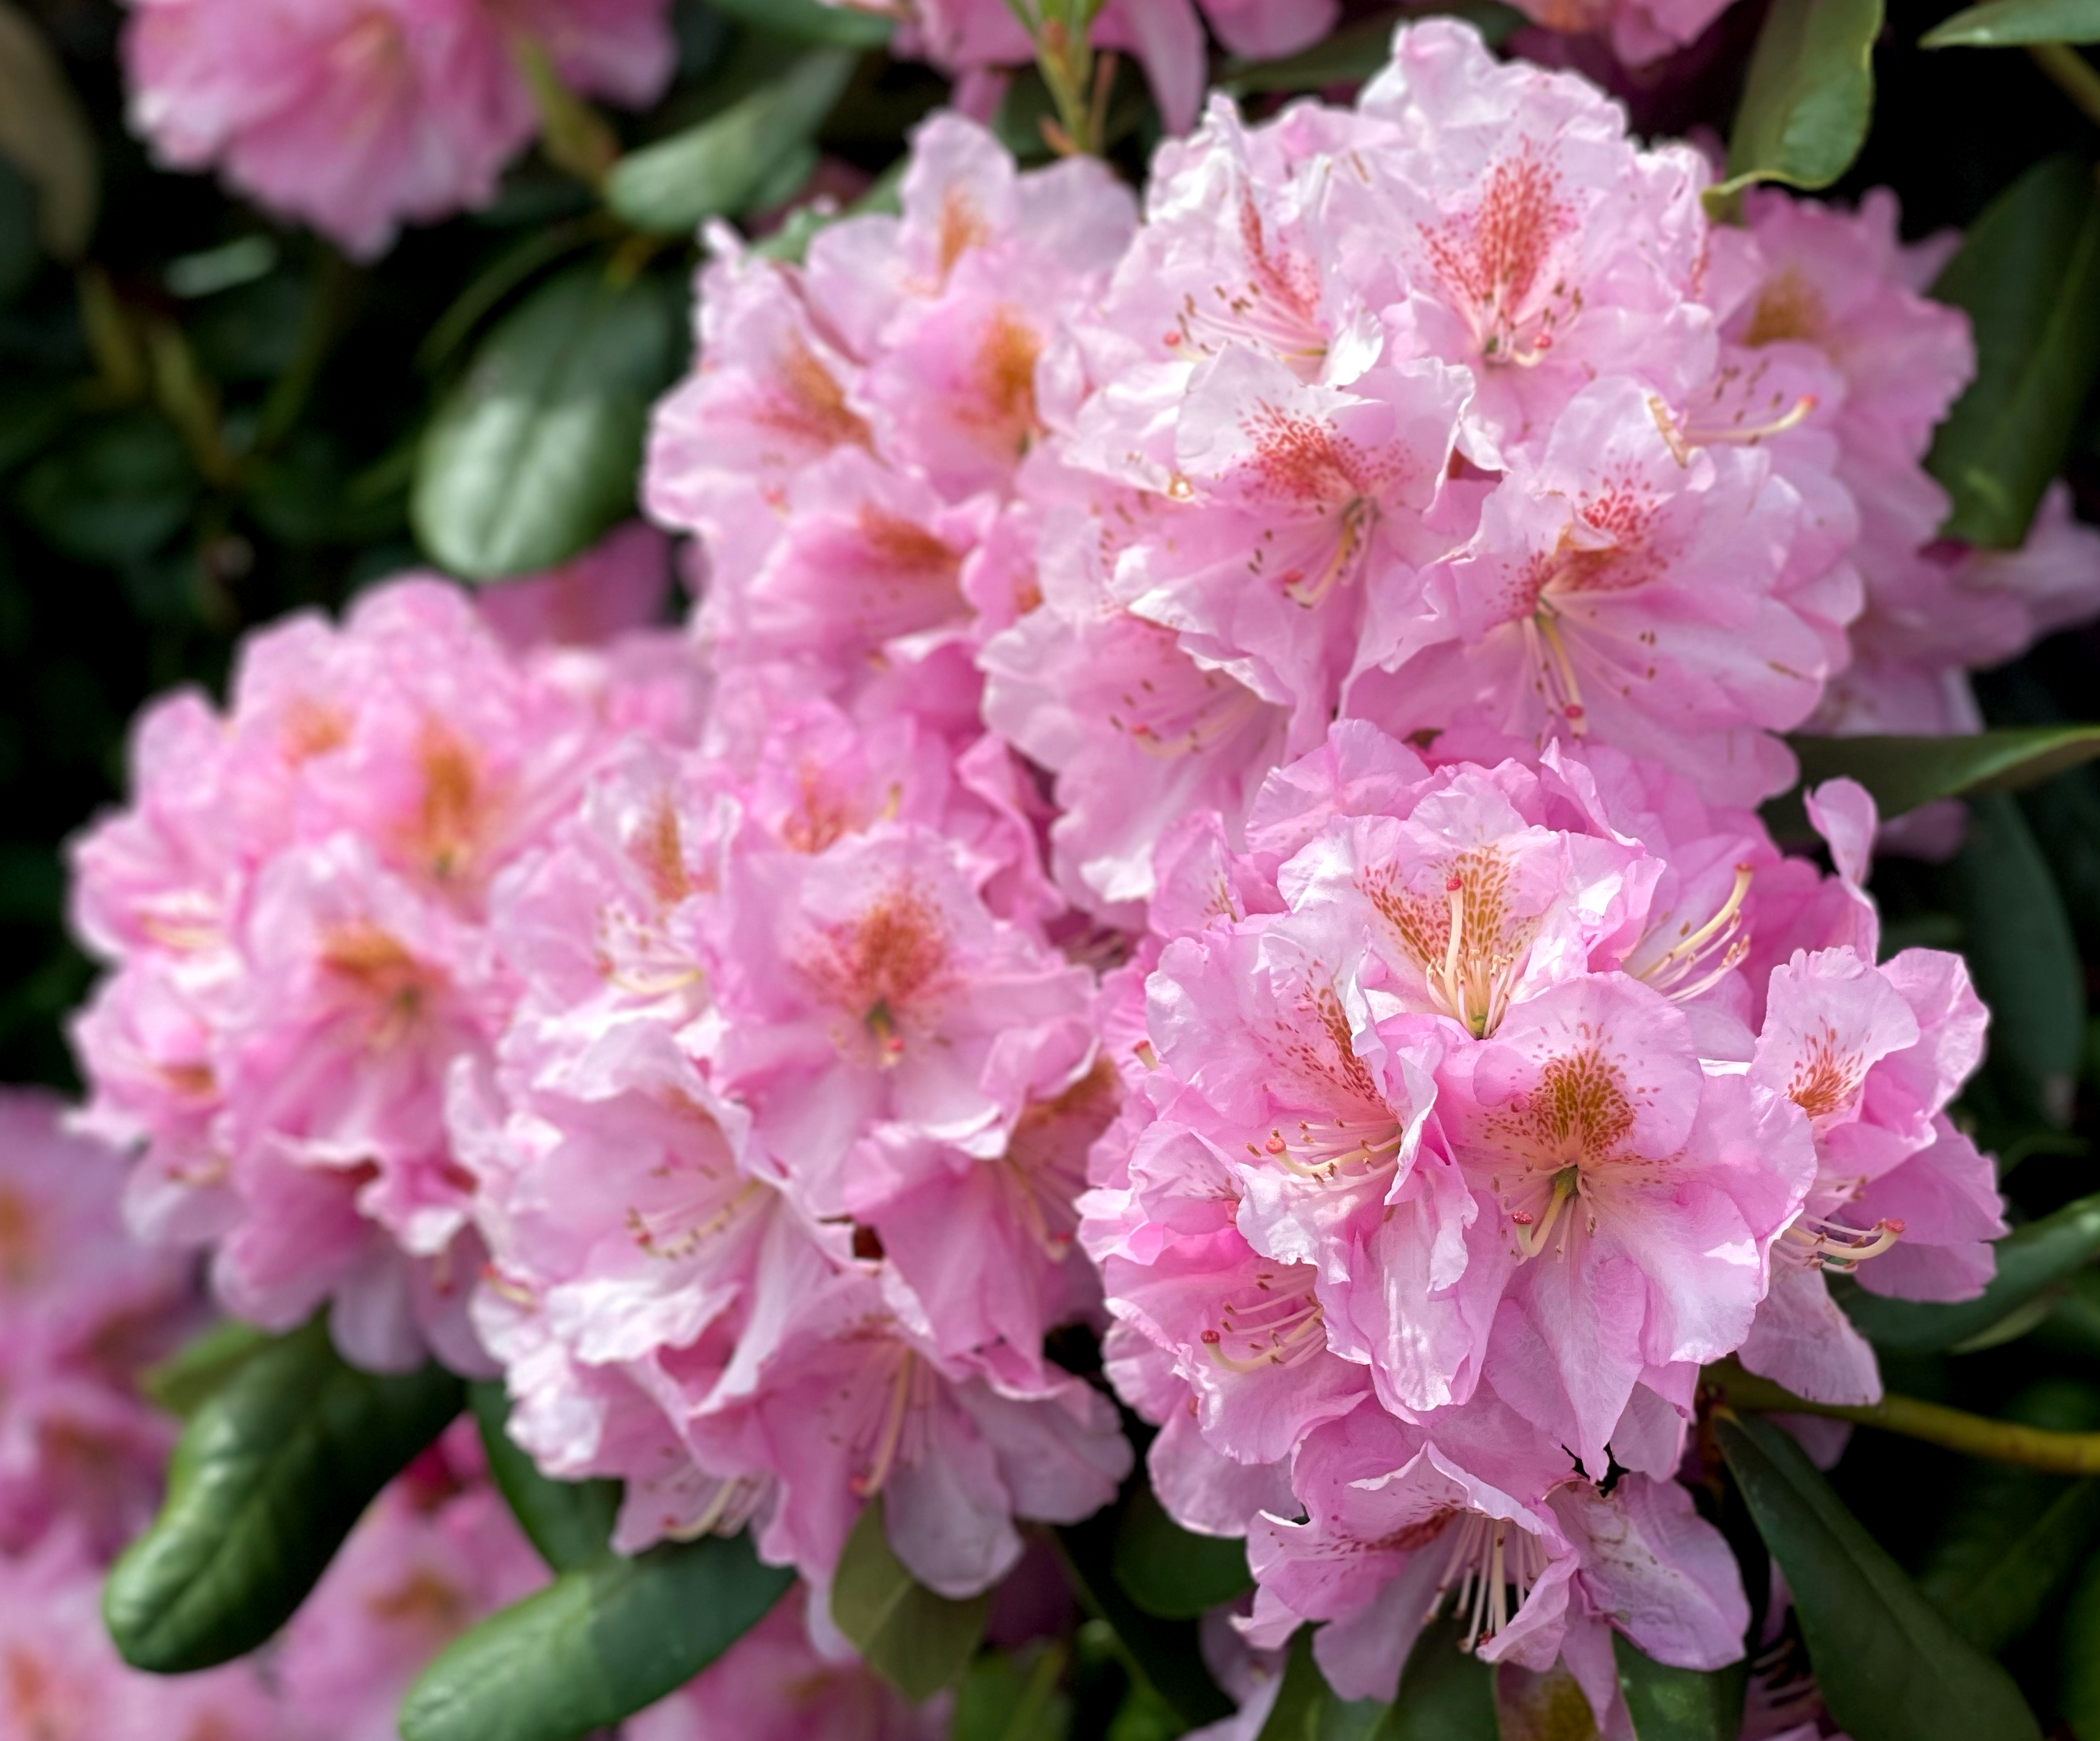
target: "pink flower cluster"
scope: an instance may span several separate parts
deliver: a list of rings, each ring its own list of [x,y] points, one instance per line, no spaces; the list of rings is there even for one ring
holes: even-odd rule
[[[1751,813],[1709,806],[1681,777],[1607,751],[1434,767],[1374,727],[1352,722],[1264,784],[1236,853],[1212,817],[1192,818],[1162,843],[1150,937],[1105,992],[1129,1101],[1097,1150],[1079,1236],[1101,1265],[1111,1313],[1108,1368],[1125,1401],[1159,1425],[1149,1469],[1163,1504],[1190,1529],[1246,1538],[1260,1589],[1249,1633],[1271,1645],[1308,1619],[1326,1677],[1343,1696],[1388,1698],[1423,1619],[1454,1601],[1482,1655],[1542,1672],[1563,1660],[1608,1726],[1617,1701],[1610,1626],[1662,1661],[1710,1668],[1739,1657],[1748,1614],[1728,1551],[1675,1484],[1701,1366],[1733,1353],[1804,1394],[1851,1401],[1879,1395],[1871,1353],[1827,1297],[1827,1268],[1913,1297],[1965,1297],[1988,1279],[2000,1220],[1992,1169],[1943,1115],[1979,1054],[1983,1014],[1957,957],[1913,949],[1876,967],[1873,912],[1852,883],[1780,857]],[[1864,793],[1841,782],[1811,802],[1851,869],[1874,826]]]
[[[674,58],[666,0],[127,0],[133,11],[123,38],[131,122],[165,164],[188,170],[217,166],[232,184],[275,210],[311,223],[360,258],[383,253],[404,222],[425,222],[491,201],[500,172],[537,131],[536,104],[517,56],[528,45],[546,55],[561,77],[579,91],[639,107],[653,100],[669,79]]]
[[[74,923],[84,942],[115,968],[75,1024],[76,1043],[94,1089],[85,1126],[144,1153],[127,1186],[133,1226],[160,1243],[210,1244],[218,1299],[237,1316],[285,1329],[330,1300],[337,1342],[354,1360],[379,1368],[415,1364],[431,1346],[463,1370],[483,1363],[464,1316],[481,1248],[469,1224],[474,1180],[456,1162],[444,1129],[443,1079],[455,1057],[486,1051],[505,1019],[514,993],[488,943],[484,920],[492,880],[569,811],[589,772],[626,731],[676,736],[697,716],[699,678],[678,638],[635,634],[598,652],[509,653],[454,588],[412,578],[368,594],[340,630],[312,616],[288,621],[245,647],[225,714],[192,692],[161,701],[139,722],[133,752],[137,802],[84,837],[74,848]],[[646,535],[622,547],[662,569],[662,550]]]

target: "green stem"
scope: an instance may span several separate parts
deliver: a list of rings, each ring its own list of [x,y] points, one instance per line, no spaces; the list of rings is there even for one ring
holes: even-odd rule
[[[2074,47],[2062,42],[2027,44],[2027,52],[2049,77],[2096,124],[2100,124],[2100,71]]]
[[[1707,1369],[1701,1380],[1722,1405],[1740,1412],[1796,1413],[1842,1420],[1930,1443],[1959,1453],[2067,1475],[2100,1475],[2100,1433],[2059,1432],[1985,1417],[1913,1398],[1890,1394],[1877,1405],[1846,1406],[1815,1403],[1794,1396],[1776,1384],[1727,1362]]]

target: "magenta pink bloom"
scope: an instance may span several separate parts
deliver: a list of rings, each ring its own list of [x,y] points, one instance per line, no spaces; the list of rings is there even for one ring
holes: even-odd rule
[[[600,544],[550,572],[485,587],[477,596],[480,611],[509,647],[521,652],[539,645],[597,646],[652,625],[666,603],[671,584],[670,551],[664,536],[641,522],[630,522],[615,529]]]
[[[664,0],[134,0],[124,40],[131,122],[167,165],[183,169],[219,166],[230,183],[274,210],[310,223],[362,258],[385,252],[402,222],[427,222],[489,202],[503,166],[532,139],[537,126],[532,95],[515,57],[523,45],[536,45],[576,89],[638,106],[651,102],[668,79],[674,55]]]

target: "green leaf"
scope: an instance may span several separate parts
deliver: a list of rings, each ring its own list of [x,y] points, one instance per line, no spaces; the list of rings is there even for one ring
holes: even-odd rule
[[[271,1346],[274,1339],[256,1326],[230,1318],[217,1323],[141,1375],[139,1386],[149,1399],[170,1412],[187,1419],[227,1383],[251,1357]]]
[[[155,1523],[116,1562],[104,1589],[104,1616],[121,1653],[135,1668],[179,1673],[225,1662],[264,1643],[294,1611],[368,1502],[458,1414],[463,1399],[460,1381],[432,1363],[410,1375],[373,1375],[349,1368],[331,1347],[324,1322],[320,1319],[250,1355],[191,1418],[170,1465],[168,1496]]]
[[[1939,1531],[1919,1572],[1917,1585],[1961,1636],[1987,1652],[1996,1655],[2027,1631],[2068,1584],[2100,1525],[2100,1478],[2068,1479],[2005,1464],[1977,1463],[1963,1472]],[[2027,1387],[2001,1412],[2001,1418],[2058,1431],[2084,1432],[2100,1429],[2100,1391],[2072,1380],[2050,1380]]]
[[[1723,1416],[1714,1421],[1714,1434],[1759,1531],[1788,1580],[1815,1675],[1831,1717],[1855,1741],[2039,1741],[2040,1728],[2009,1676],[1957,1633],[1846,1509],[1789,1434],[1768,1421]]]
[[[1108,1508],[1083,1523],[1059,1528],[1053,1537],[1075,1589],[1088,1608],[1110,1627],[1133,1675],[1141,1678],[1191,1727],[1231,1716],[1234,1706],[1212,1680],[1201,1655],[1196,1622],[1162,1619],[1145,1613],[1125,1593],[1114,1575],[1114,1549],[1120,1526],[1118,1508]]]
[[[33,528],[60,550],[87,562],[115,565],[143,559],[169,541],[187,523],[198,490],[196,477],[179,436],[164,419],[149,411],[116,413],[85,426],[29,467],[19,486],[20,507]]]
[[[989,1593],[960,1601],[943,1597],[919,1584],[896,1556],[887,1539],[880,1496],[867,1503],[841,1555],[834,1578],[831,1599],[832,1618],[876,1672],[913,1700],[924,1700],[960,1677],[981,1640],[991,1602]]]
[[[1600,1733],[1586,1695],[1564,1664],[1543,1673],[1533,1672],[1511,1662],[1497,1665],[1493,1684],[1499,1741],[1601,1741]]]
[[[1613,1644],[1620,1684],[1637,1741],[1737,1741],[1743,1725],[1747,1678],[1747,1662],[1709,1673],[1659,1664],[1621,1634],[1613,1632]]]
[[[68,263],[82,256],[93,232],[99,198],[99,180],[93,133],[80,103],[46,36],[13,0],[0,0],[0,156],[9,159],[39,191],[39,232],[46,252]]]
[[[456,574],[484,581],[549,568],[588,549],[614,524],[632,512],[649,407],[674,368],[675,322],[665,298],[651,281],[617,285],[599,267],[579,267],[553,278],[499,324],[480,346],[466,374],[441,404],[417,451],[410,513],[419,541],[435,561]]]
[[[826,5],[820,0],[708,0],[713,10],[751,27],[801,42],[858,49],[885,47],[894,33],[894,20],[876,11],[852,6]]]
[[[2051,1285],[2085,1264],[2100,1248],[2100,1193],[2073,1201],[2052,1214],[2014,1230],[1996,1243],[1996,1273],[1979,1299],[1951,1304],[1902,1301],[1868,1293],[1854,1284],[1833,1288],[1856,1328],[1883,1350],[1902,1354],[1939,1353],[1973,1341],[2008,1318]]]
[[[1894,817],[1933,800],[2018,790],[2040,784],[2071,767],[2100,757],[2100,726],[2069,725],[1998,729],[1955,737],[1863,736],[1853,737],[1798,736],[1789,740],[1801,763],[1804,787],[1841,776],[1855,780],[1873,795],[1883,817]]]
[[[2100,0],[1987,0],[1987,3],[1970,7],[1944,20],[1921,38],[1921,46],[1931,49],[1956,46],[1994,47],[2055,42],[2082,43],[2100,42]]]
[[[792,211],[776,230],[752,245],[752,253],[777,261],[801,263],[816,235],[845,217],[876,213],[888,214],[900,210],[902,183],[910,160],[900,158],[883,172],[860,196],[842,210],[829,210],[815,203],[806,204]]]
[[[2065,1607],[2059,1654],[2058,1707],[2076,1741],[2100,1741],[2100,1553],[2089,1559]]]
[[[579,1741],[668,1695],[717,1659],[768,1613],[794,1581],[792,1571],[761,1565],[744,1536],[660,1545],[633,1559],[611,1555],[562,1573],[547,1588],[491,1617],[452,1642],[422,1673],[406,1695],[399,1726],[404,1741]]]
[[[1136,1489],[1123,1510],[1114,1543],[1112,1565],[1116,1580],[1140,1609],[1165,1619],[1197,1619],[1209,1609],[1233,1599],[1251,1587],[1244,1540],[1196,1536],[1181,1528],[1169,1518],[1148,1487]]]
[[[1850,166],[1865,138],[1873,106],[1873,47],[1882,24],[1882,0],[1776,0],[1764,20],[1730,139],[1726,179],[1708,193],[1709,203],[1721,202],[1754,181],[1773,180],[1811,190],[1830,185]]]
[[[1964,846],[1943,873],[1946,904],[1962,924],[1965,957],[1978,992],[1991,1011],[1987,1066],[1992,1078],[2017,1103],[2059,1129],[2070,1122],[2076,1080],[2083,1058],[2086,1009],[2083,979],[2073,932],[2050,872],[2014,798],[1998,793],[1973,799]]]
[[[2084,401],[2100,368],[2100,190],[2084,162],[2065,155],[2037,163],[1991,202],[1933,287],[1933,296],[1965,310],[1974,329],[1977,376],[1937,431],[1926,464],[1953,500],[1943,535],[1986,546],[2010,548],[2020,545],[2046,486],[2062,467]]]
[[[1373,1732],[1372,1741],[1497,1741],[1498,1732],[1493,1669],[1474,1655],[1457,1647],[1461,1633],[1457,1620],[1447,1616],[1432,1622],[1418,1637],[1402,1672],[1397,1695],[1380,1726]]]
[[[2100,1270],[2081,1268],[2047,1295],[2051,1308],[2034,1329],[2034,1339],[2039,1346],[2100,1362]]]
[[[609,205],[624,220],[651,233],[689,236],[705,219],[741,213],[764,190],[778,163],[814,135],[845,88],[857,60],[853,53],[827,48],[803,55],[781,75],[687,130],[624,157],[607,179],[605,192]]]
[[[611,1481],[560,1482],[545,1477],[506,1432],[510,1406],[501,1381],[485,1381],[469,1385],[468,1396],[495,1483],[534,1547],[557,1573],[585,1565],[607,1553],[620,1503],[620,1484]]]
[[[1390,63],[1395,27],[1410,20],[1428,15],[1456,15],[1474,24],[1490,47],[1497,46],[1524,21],[1523,15],[1513,7],[1487,0],[1458,0],[1458,3],[1388,11],[1346,24],[1312,46],[1289,56],[1265,61],[1235,59],[1228,61],[1215,84],[1219,90],[1236,96],[1273,93],[1305,93],[1366,82]]]
[[[959,1688],[948,1741],[1065,1741],[1071,1726],[1072,1701],[1058,1685],[1070,1654],[1062,1642],[1051,1642],[1024,1655],[986,1650],[973,1659]]]

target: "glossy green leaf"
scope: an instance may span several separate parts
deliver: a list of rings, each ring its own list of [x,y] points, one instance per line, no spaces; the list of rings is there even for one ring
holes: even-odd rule
[[[1191,1727],[1230,1716],[1234,1706],[1214,1682],[1202,1661],[1195,1622],[1162,1619],[1144,1612],[1127,1595],[1114,1574],[1115,1544],[1120,1526],[1118,1508],[1110,1507],[1080,1524],[1059,1528],[1053,1537],[1076,1593],[1094,1615],[1109,1626],[1132,1674],[1140,1677]]]
[[[1148,1488],[1136,1489],[1122,1510],[1114,1549],[1113,1569],[1116,1580],[1139,1607],[1154,1615],[1168,1619],[1193,1619],[1245,1592],[1252,1586],[1243,1540],[1196,1536],[1176,1526]]]
[[[971,1661],[959,1690],[946,1741],[1065,1741],[1070,1729],[1073,1704],[1059,1684],[1070,1654],[1063,1642],[1051,1642],[1022,1654],[986,1650]]]
[[[1373,1733],[1373,1741],[1498,1741],[1498,1723],[1493,1670],[1471,1654],[1458,1649],[1460,1630],[1456,1622],[1447,1617],[1434,1621],[1418,1635],[1403,1670],[1396,1696],[1380,1726]]]
[[[104,1616],[121,1653],[134,1666],[160,1673],[183,1673],[226,1661],[262,1645],[293,1614],[369,1500],[457,1416],[464,1400],[460,1381],[433,1364],[407,1375],[373,1375],[349,1368],[332,1348],[320,1319],[249,1357],[191,1418],[170,1465],[168,1496],[156,1522],[117,1561],[104,1588]]]
[[[2085,397],[2100,369],[2100,189],[2085,163],[2066,155],[2038,163],[1991,202],[1934,286],[1932,294],[1967,312],[1974,325],[1977,375],[1936,433],[1926,464],[1953,500],[1943,534],[1981,546],[2009,548],[2020,545],[2046,487],[2062,467]]]
[[[2086,1008],[2082,972],[2071,926],[2050,871],[2014,798],[1999,793],[1970,800],[1969,828],[1961,849],[1943,873],[1944,903],[1962,924],[1965,956],[1978,993],[1992,1012],[1986,1065],[1993,1080],[2014,1102],[2058,1128],[2069,1124],[2076,1079],[2082,1063]]]
[[[1661,1664],[1648,1656],[1622,1634],[1613,1632],[1613,1644],[1620,1685],[1638,1741],[1736,1741],[1742,1729],[1747,1681],[1746,1663],[1708,1673]]]
[[[2088,1558],[2064,1610],[2058,1656],[2058,1707],[2076,1741],[2100,1741],[2100,1553]]]
[[[1366,82],[1389,64],[1395,29],[1409,20],[1429,15],[1456,15],[1473,24],[1490,46],[1497,46],[1524,20],[1516,8],[1488,0],[1458,0],[1458,3],[1391,11],[1347,23],[1307,48],[1289,56],[1265,61],[1234,60],[1229,62],[1217,80],[1217,88],[1233,95],[1312,92]]]
[[[707,0],[714,11],[762,31],[806,42],[858,49],[879,49],[888,43],[894,32],[894,20],[872,9],[846,5],[826,5],[820,0]]]
[[[1972,6],[1945,20],[1921,38],[1921,46],[1930,49],[1957,46],[1994,47],[2054,42],[2084,43],[2100,41],[2100,0],[1987,0],[1987,3]]]
[[[660,1545],[633,1559],[611,1554],[559,1575],[549,1587],[486,1619],[448,1645],[415,1682],[402,1706],[399,1728],[404,1741],[579,1741],[658,1701],[704,1668],[765,1615],[793,1583],[792,1571],[761,1565],[744,1536]]]
[[[558,1482],[544,1476],[506,1431],[510,1407],[501,1381],[486,1381],[470,1385],[468,1394],[492,1478],[529,1540],[551,1568],[558,1572],[586,1564],[607,1553],[620,1503],[620,1485],[611,1481]]]
[[[1865,139],[1874,103],[1872,49],[1882,24],[1882,0],[1775,0],[1762,27],[1731,135],[1726,179],[1709,193],[1710,201],[1718,201],[1754,182],[1771,180],[1811,189],[1829,186],[1848,169]]]
[[[1854,779],[1873,795],[1883,817],[1895,816],[1933,800],[2018,790],[2040,784],[2068,769],[2100,757],[2100,726],[2074,725],[2000,729],[1955,737],[1860,736],[1855,737],[1798,736],[1792,740],[1806,788],[1838,776]]]
[[[250,1358],[273,1344],[268,1333],[241,1320],[228,1319],[217,1323],[144,1372],[140,1377],[140,1388],[151,1400],[170,1412],[188,1419],[208,1399],[217,1393]]]
[[[2005,1464],[1976,1462],[1965,1469],[1917,1577],[1918,1587],[1962,1636],[1988,1653],[1996,1654],[2027,1631],[2069,1584],[2100,1527],[2100,1478],[2068,1479]],[[2074,1381],[2054,1379],[2030,1386],[2000,1412],[2001,1418],[2058,1431],[2085,1432],[2100,1429],[2100,1390]]]
[[[1902,1354],[1936,1354],[1972,1341],[2018,1310],[2040,1292],[2085,1264],[2100,1248],[2100,1193],[2076,1200],[2045,1217],[2018,1228],[1996,1243],[1996,1274],[1977,1300],[1948,1304],[1903,1301],[1868,1293],[1851,1283],[1833,1289],[1855,1327],[1882,1349]]]
[[[2037,1345],[2100,1362],[2100,1270],[2086,1268],[2076,1271],[2049,1292],[2049,1310],[2032,1332]]]
[[[1855,1741],[2039,1741],[2040,1727],[2009,1676],[1952,1629],[1842,1505],[1795,1441],[1778,1425],[1757,1418],[1722,1417],[1714,1424],[1714,1434],[1758,1529],[1788,1580],[1815,1675],[1832,1717]]]
[[[471,580],[492,580],[554,568],[590,546],[615,523],[632,513],[649,406],[674,369],[677,328],[668,302],[651,281],[617,285],[599,267],[569,270],[543,285],[488,334],[464,378],[444,400],[418,449],[410,511],[419,541],[440,566]]]
[[[825,48],[801,55],[778,78],[750,92],[686,131],[629,154],[616,166],[606,183],[607,202],[626,222],[652,233],[686,236],[708,219],[743,212],[764,188],[779,161],[814,135],[845,90],[856,62],[853,53]]]
[[[924,1700],[960,1677],[982,1638],[990,1603],[989,1593],[960,1601],[943,1597],[919,1584],[894,1553],[886,1536],[880,1496],[866,1505],[844,1550],[834,1576],[831,1600],[832,1618],[871,1668],[911,1699]]]

